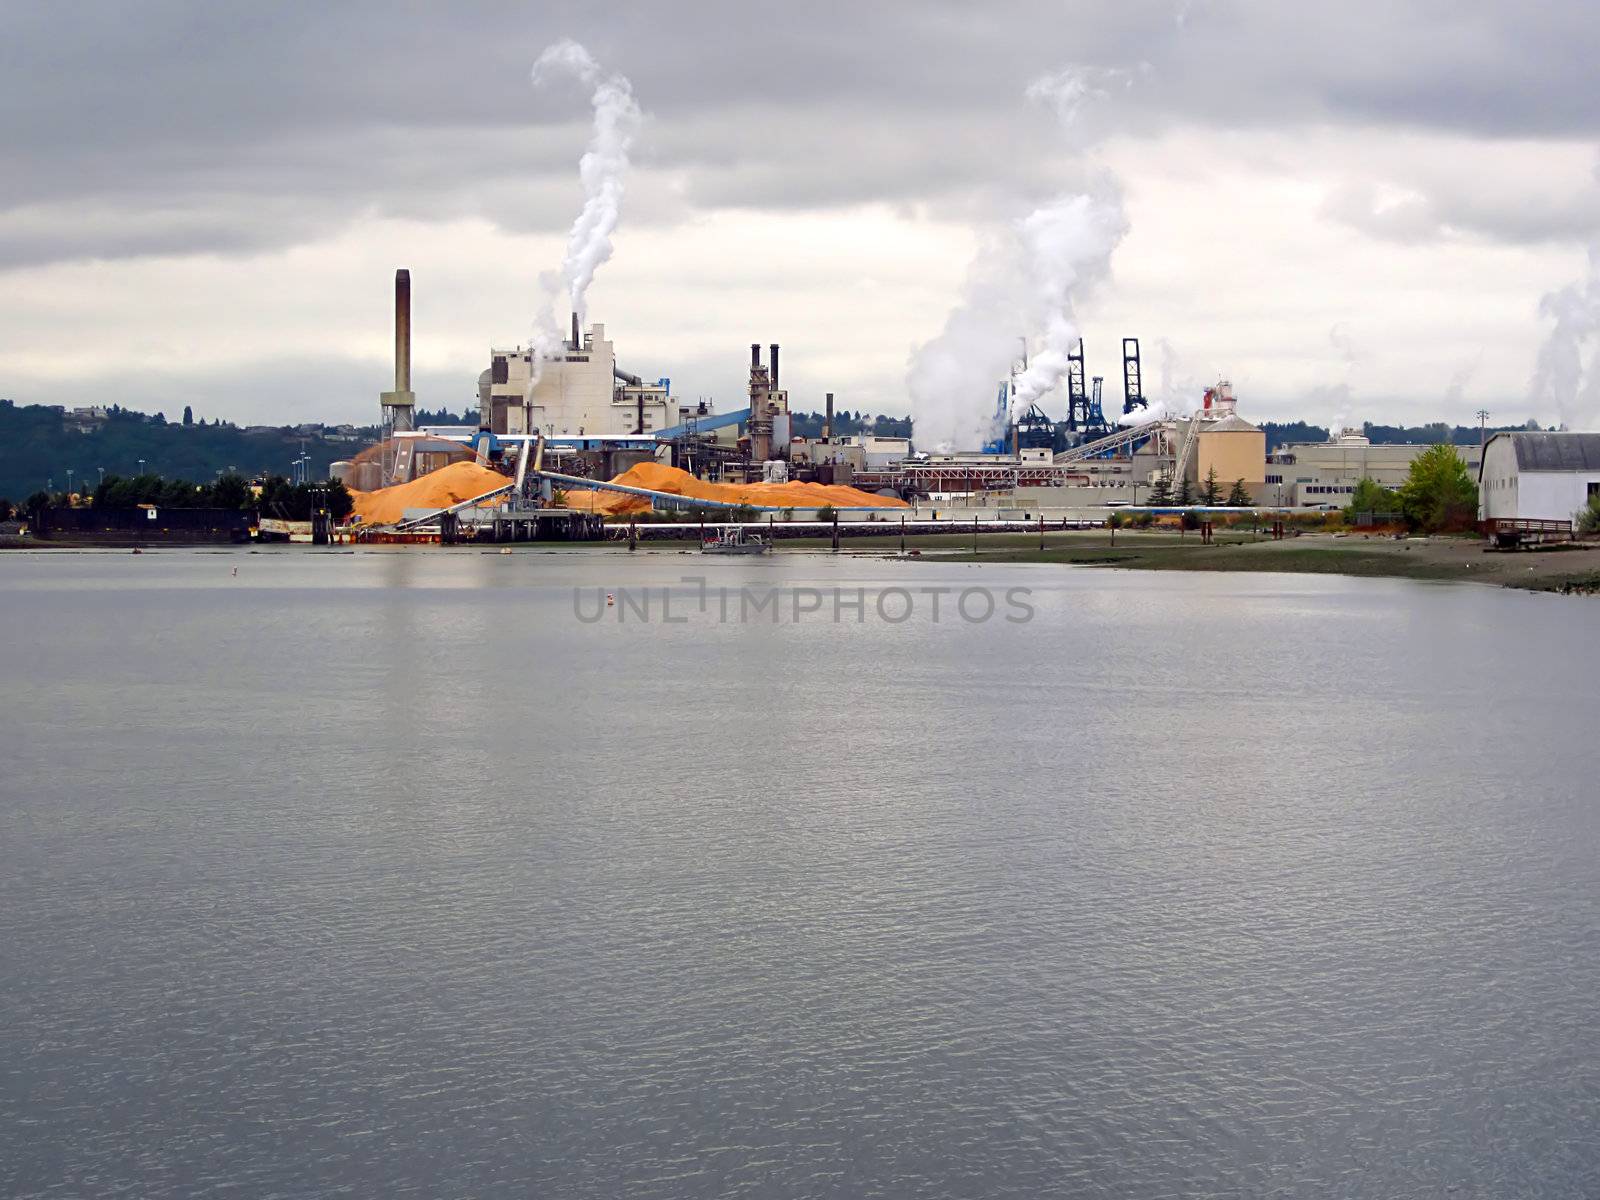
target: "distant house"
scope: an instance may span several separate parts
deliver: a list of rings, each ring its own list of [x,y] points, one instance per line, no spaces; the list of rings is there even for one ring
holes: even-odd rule
[[[68,427],[79,432],[92,432],[107,421],[109,415],[108,410],[102,406],[90,406],[86,407],[75,407],[69,412],[64,412],[64,421]]]
[[[1485,445],[1479,474],[1480,518],[1572,521],[1600,491],[1600,433],[1518,431],[1495,434]]]

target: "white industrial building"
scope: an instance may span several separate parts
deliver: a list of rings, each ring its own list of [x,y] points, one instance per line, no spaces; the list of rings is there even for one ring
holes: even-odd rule
[[[1600,433],[1518,431],[1493,435],[1485,445],[1479,477],[1480,519],[1499,519],[1572,521],[1600,492]]]
[[[1348,506],[1358,483],[1367,478],[1386,488],[1397,489],[1407,481],[1412,461],[1432,446],[1414,443],[1373,444],[1359,429],[1346,428],[1326,442],[1296,443],[1280,447],[1267,458],[1264,495],[1268,502],[1294,507],[1328,508]],[[1453,445],[1453,449],[1471,474],[1480,470],[1480,448],[1476,445]]]
[[[653,434],[678,424],[685,413],[671,396],[669,380],[647,383],[617,367],[615,352],[602,324],[594,324],[581,336],[574,317],[572,336],[553,352],[542,357],[539,377],[528,406],[528,383],[533,369],[531,348],[491,349],[491,367],[479,376],[480,422],[497,434],[525,434],[610,436],[633,434]]]
[[[866,470],[881,470],[908,459],[911,455],[911,442],[910,438],[870,435],[857,435],[849,439],[849,443],[861,447]]]

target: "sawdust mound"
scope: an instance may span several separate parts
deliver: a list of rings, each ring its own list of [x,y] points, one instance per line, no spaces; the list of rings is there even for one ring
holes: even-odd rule
[[[353,491],[354,513],[365,525],[385,525],[400,521],[407,510],[444,508],[481,495],[510,483],[508,477],[471,461],[460,461],[448,465],[406,483],[369,492]]]
[[[827,505],[839,509],[868,508],[901,508],[910,507],[898,498],[881,496],[847,486],[794,482],[782,484],[711,484],[679,469],[652,462],[640,463],[610,482],[697,499],[780,508],[813,509]],[[618,493],[572,491],[567,493],[567,506],[608,515],[624,515],[649,511],[649,499]]]

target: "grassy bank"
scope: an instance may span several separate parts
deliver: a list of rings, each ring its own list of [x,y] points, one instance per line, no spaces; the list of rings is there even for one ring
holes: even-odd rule
[[[1137,570],[1283,572],[1489,583],[1545,591],[1595,591],[1600,583],[1600,547],[1590,544],[1530,551],[1492,552],[1474,537],[1416,540],[1308,535],[1276,542],[1247,534],[1220,533],[1215,543],[1206,546],[1195,532],[1183,537],[1169,532],[1096,531],[1088,533],[1046,533],[1042,547],[1038,534],[980,534],[976,554],[971,533],[907,536],[905,545],[933,558],[1003,563],[1052,563]],[[881,555],[899,552],[899,536],[872,536],[842,540],[840,553]],[[830,542],[821,538],[780,542],[780,548],[827,548]]]

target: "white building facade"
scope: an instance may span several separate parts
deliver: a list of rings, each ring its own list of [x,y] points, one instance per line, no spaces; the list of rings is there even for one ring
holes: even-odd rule
[[[587,333],[564,342],[559,349],[541,359],[539,379],[533,390],[531,408],[527,406],[528,384],[533,368],[530,348],[491,349],[491,367],[479,376],[480,422],[498,434],[521,434],[541,431],[548,435],[586,435],[597,436],[655,433],[679,423],[681,413],[665,379],[652,384],[617,369],[615,352],[602,324],[592,324]]]
[[[1518,431],[1493,435],[1485,446],[1479,477],[1479,518],[1572,521],[1600,492],[1600,433]]]
[[[1412,461],[1432,447],[1425,444],[1372,444],[1359,430],[1347,429],[1328,442],[1296,443],[1283,446],[1267,457],[1264,494],[1267,501],[1294,507],[1344,507],[1349,505],[1356,487],[1362,479],[1370,479],[1384,487],[1398,490],[1408,479]],[[1480,449],[1476,444],[1451,446],[1472,475],[1480,471]]]

